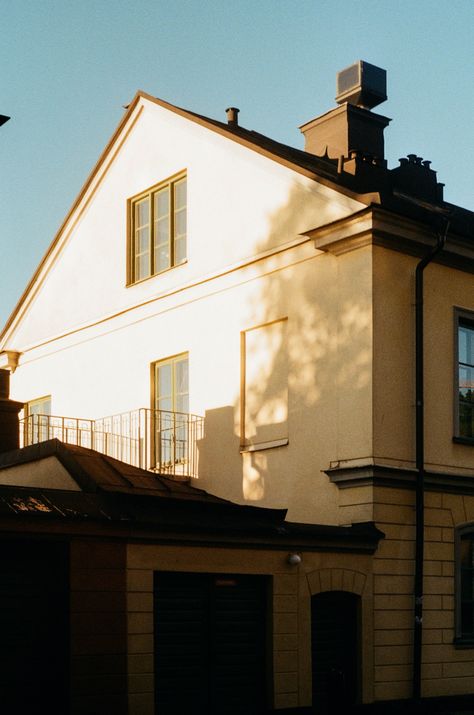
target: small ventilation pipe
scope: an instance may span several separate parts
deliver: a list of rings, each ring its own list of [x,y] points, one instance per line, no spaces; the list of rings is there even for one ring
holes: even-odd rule
[[[226,112],[227,118],[227,122],[229,126],[234,127],[238,126],[238,115],[240,110],[238,108],[234,107],[230,107],[225,110]]]
[[[445,217],[445,222],[444,232],[437,234],[437,244],[417,263],[415,274],[415,365],[416,373],[415,380],[416,402],[416,468],[417,472],[416,485],[416,507],[415,557],[414,612],[413,683],[413,700],[418,703],[421,698],[422,631],[423,605],[424,530],[424,489],[425,467],[424,440],[424,344],[423,296],[424,292],[423,275],[426,267],[445,246],[450,221]]]

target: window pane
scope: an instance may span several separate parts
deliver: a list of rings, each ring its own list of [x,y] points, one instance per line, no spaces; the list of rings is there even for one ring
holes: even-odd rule
[[[155,222],[155,242],[158,244],[169,243],[169,216],[166,216],[156,221]]]
[[[463,636],[472,636],[474,629],[474,587],[473,550],[472,533],[462,537],[461,542],[461,551],[460,555],[461,561],[461,592],[460,596],[461,604],[461,630]]]
[[[474,405],[464,402],[460,402],[459,409],[459,432],[460,436],[470,438],[474,437]]]
[[[176,265],[186,260],[186,240],[187,222],[186,199],[186,181],[185,179],[176,183],[174,187],[174,262]]]
[[[460,325],[459,330],[459,361],[466,364],[474,365],[474,328],[464,325]]]
[[[186,205],[187,193],[187,182],[185,178],[175,184],[174,189],[175,189],[174,198],[175,206],[175,210],[183,209]]]
[[[166,269],[170,267],[170,254],[168,242],[164,245],[158,246],[155,247],[155,272],[159,272]]]
[[[460,397],[465,400],[473,401],[474,379],[474,368],[460,366],[459,371],[459,385]]]
[[[150,260],[149,253],[145,253],[140,255],[136,256],[135,265],[135,279],[138,280],[148,277],[150,274]]]
[[[139,228],[149,223],[149,199],[148,197],[140,201],[135,204],[135,227]]]
[[[184,237],[176,240],[175,243],[175,263],[176,265],[185,261],[186,259],[186,238]]]
[[[136,233],[136,243],[135,248],[137,256],[139,254],[145,253],[149,251],[149,227],[145,227],[140,229]]]
[[[188,393],[188,359],[182,359],[176,363],[176,370],[175,377],[176,389],[179,394]]]
[[[51,397],[46,397],[27,403],[27,414],[30,415],[36,414],[49,415],[51,414]]]
[[[182,412],[186,413],[189,412],[189,388],[188,381],[189,377],[188,364],[188,359],[186,358],[178,361],[175,367],[175,387],[176,391],[175,400],[175,408],[177,412]]]
[[[462,635],[467,636],[472,635],[473,631],[473,605],[470,603],[463,603],[461,609],[462,631]]]
[[[169,187],[167,187],[155,193],[154,197],[155,199],[155,218],[160,218],[169,214]]]
[[[158,398],[163,399],[166,397],[171,397],[172,393],[172,367],[171,363],[166,363],[168,364],[163,365],[158,368],[158,378],[157,382],[158,386]]]
[[[175,214],[175,238],[186,235],[186,210],[181,210]]]

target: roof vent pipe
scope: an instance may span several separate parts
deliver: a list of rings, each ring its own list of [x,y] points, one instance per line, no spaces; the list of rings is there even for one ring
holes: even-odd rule
[[[233,127],[238,126],[238,115],[240,110],[238,108],[234,107],[230,107],[226,109],[227,121],[228,125]]]

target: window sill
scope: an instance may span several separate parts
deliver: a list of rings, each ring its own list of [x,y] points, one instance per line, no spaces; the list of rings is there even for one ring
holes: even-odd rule
[[[288,437],[283,439],[270,441],[252,444],[241,445],[240,449],[240,453],[254,452],[264,450],[276,448],[288,445],[289,441]]]
[[[453,644],[456,649],[474,649],[474,637],[458,637],[453,639]]]
[[[467,437],[453,436],[452,441],[455,443],[469,445],[474,446],[474,437]]]
[[[161,276],[189,263],[187,258],[181,262],[163,270],[159,272],[143,278],[126,283],[126,288],[131,288],[135,286],[143,283],[159,276]]]

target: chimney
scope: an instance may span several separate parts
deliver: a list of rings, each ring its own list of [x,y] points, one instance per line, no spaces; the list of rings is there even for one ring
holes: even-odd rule
[[[14,450],[19,448],[19,425],[18,414],[23,407],[23,403],[14,401],[9,398],[10,378],[10,372],[4,369],[0,369],[0,453]]]
[[[357,154],[367,155],[379,161],[384,161],[384,142],[383,131],[390,121],[387,117],[371,112],[372,108],[386,99],[386,71],[364,61],[359,61],[337,74],[337,92],[336,101],[340,106],[304,124],[300,128],[305,137],[305,150],[318,156],[328,155],[332,160],[342,156],[348,158]]]
[[[238,115],[240,110],[238,108],[234,107],[230,107],[225,110],[226,112],[227,118],[227,122],[229,126],[234,127],[238,126]]]

